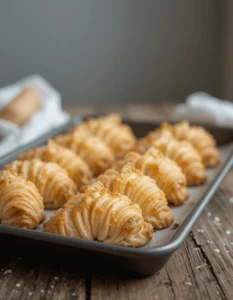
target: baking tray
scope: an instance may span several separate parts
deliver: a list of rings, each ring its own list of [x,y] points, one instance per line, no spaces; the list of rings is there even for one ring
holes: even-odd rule
[[[218,147],[221,154],[221,164],[216,168],[208,169],[208,182],[201,186],[189,188],[190,194],[190,199],[181,206],[171,208],[175,217],[174,223],[170,228],[158,231],[154,235],[152,241],[143,247],[135,248],[129,248],[121,246],[110,245],[95,241],[89,241],[51,234],[42,232],[42,225],[36,230],[30,230],[11,227],[4,225],[0,225],[0,237],[1,245],[12,247],[28,252],[36,251],[42,254],[55,257],[71,258],[73,263],[80,264],[80,262],[85,261],[92,265],[98,264],[103,270],[106,266],[112,270],[116,268],[137,275],[148,275],[158,271],[164,267],[176,249],[180,247],[191,230],[194,224],[226,175],[230,169],[233,163],[233,129],[204,125],[203,126],[216,137]],[[6,155],[0,159],[0,167],[11,162],[17,158],[19,154],[33,147],[45,144],[48,138],[64,132],[73,126],[84,120],[80,117],[72,119],[69,123],[57,129],[52,131],[27,145],[22,147]],[[159,122],[150,122],[134,121],[125,119],[124,122],[130,125],[137,137],[144,136],[151,130],[159,126]],[[46,211],[47,218],[54,212]]]

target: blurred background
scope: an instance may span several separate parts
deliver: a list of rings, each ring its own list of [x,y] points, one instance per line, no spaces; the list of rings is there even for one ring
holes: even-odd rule
[[[63,105],[78,104],[90,104],[157,103],[184,101],[187,95],[198,90],[202,90],[222,98],[233,100],[233,90],[232,86],[233,78],[233,0],[169,0],[165,1],[119,0],[69,0],[31,1],[27,0],[13,1],[1,1],[0,8],[0,35],[1,39],[0,56],[0,86],[5,86],[31,74],[39,74],[46,78],[53,86],[61,92],[63,99]]]

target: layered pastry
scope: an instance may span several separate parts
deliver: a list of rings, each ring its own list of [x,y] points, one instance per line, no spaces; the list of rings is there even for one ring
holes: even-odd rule
[[[143,245],[150,241],[152,237],[153,229],[152,225],[144,221],[140,207],[132,202],[128,197],[117,193],[112,193],[108,192],[101,182],[95,182],[86,189],[85,193],[84,193],[71,197],[67,203],[60,209],[55,212],[54,216],[44,224],[44,231],[46,232],[79,238],[87,240],[95,240],[110,244],[134,247],[138,247]]]
[[[69,175],[78,187],[89,183],[92,177],[92,173],[89,167],[85,161],[77,154],[76,154],[71,150],[67,148],[61,146],[54,141],[50,139],[47,146],[35,148],[21,154],[18,159],[21,160],[31,160],[37,158],[43,161],[48,162],[53,162],[57,163],[62,167],[67,170]]]
[[[23,176],[28,180],[32,181],[36,186],[43,198],[44,204],[45,209],[56,209],[61,207],[65,203],[66,203],[69,197],[77,193],[77,187],[73,181],[68,175],[67,171],[60,166],[56,163],[50,162],[46,163],[38,159],[34,159],[30,161],[15,161],[10,165],[3,167],[6,169],[11,168],[15,170],[19,174]]]
[[[187,179],[187,185],[192,186],[199,185],[205,182],[207,178],[207,176],[204,164],[202,162],[201,156],[197,149],[193,147],[191,143],[187,141],[179,141],[175,139],[171,132],[165,129],[162,129],[158,131],[154,131],[150,133],[144,138],[140,139],[137,144],[137,149],[140,153],[144,153],[149,147],[154,146],[162,152],[163,154],[176,162],[182,170],[185,175]]]
[[[127,125],[122,123],[120,116],[115,114],[113,114],[105,117],[97,118],[90,119],[79,125],[74,128],[71,132],[75,135],[79,135],[83,132],[86,136],[87,134],[96,136],[100,138],[112,149],[114,153],[117,158],[122,158],[128,152],[133,149],[135,145],[136,139],[131,128]]]
[[[118,162],[117,166],[120,167],[128,162],[130,162],[138,169],[146,175],[154,179],[157,185],[165,194],[168,201],[176,205],[180,205],[189,198],[189,193],[187,187],[187,181],[185,176],[180,167],[176,163],[176,162],[167,157],[162,154],[162,152],[154,147],[151,147],[146,153],[142,155],[138,153],[134,152],[130,152],[126,155],[124,159]]]
[[[168,205],[164,192],[160,190],[153,179],[145,175],[140,171],[134,168],[134,167],[130,162],[124,166],[120,172],[112,169],[107,170],[106,172],[98,177],[98,180],[101,181],[108,190],[113,193],[119,193],[128,196],[131,201],[139,205],[142,210],[142,214],[145,221],[151,223],[155,229],[160,229],[169,227],[173,223],[174,217]]]
[[[165,122],[161,127],[171,131],[176,139],[180,140],[184,140],[190,142],[199,152],[201,156],[203,162],[206,168],[211,167],[217,166],[220,162],[220,154],[216,146],[216,142],[212,135],[208,132],[201,126],[191,126],[187,121],[183,121],[173,126]]]
[[[43,200],[38,190],[34,184],[23,177],[18,175],[13,169],[9,169],[0,172],[0,220],[1,224],[18,227],[30,229],[36,228],[45,218]]]
[[[100,138],[92,136],[88,137],[89,136],[76,136],[73,134],[64,134],[60,135],[55,139],[57,143],[72,150],[76,153],[80,155],[83,159],[89,166],[94,175],[98,175],[105,171],[106,169],[110,168],[114,161],[115,161],[115,157],[112,151],[105,142],[103,142]]]

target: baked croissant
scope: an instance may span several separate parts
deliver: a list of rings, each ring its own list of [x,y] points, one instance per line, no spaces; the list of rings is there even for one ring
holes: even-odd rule
[[[65,169],[66,169],[69,175],[78,187],[84,184],[89,183],[92,177],[92,173],[89,168],[89,167],[81,157],[69,149],[63,147],[59,145],[54,141],[50,139],[47,146],[43,147],[35,148],[26,152],[21,154],[18,159],[21,160],[31,160],[35,158],[38,158],[46,162],[55,162]]]
[[[97,137],[92,136],[88,137],[75,136],[72,134],[64,134],[56,137],[56,142],[65,147],[69,148],[82,157],[84,161],[88,164],[94,175],[98,175],[102,173],[112,165],[115,159],[114,155],[112,151],[102,140]]]
[[[166,156],[170,158],[175,161],[182,170],[185,175],[187,179],[187,184],[191,186],[199,185],[205,182],[207,178],[206,170],[202,162],[201,157],[198,151],[194,148],[190,142],[186,141],[179,141],[174,138],[171,132],[165,130],[161,130],[158,132],[152,132],[145,138],[141,139],[138,143],[138,147],[139,151],[147,148],[147,145],[154,146],[162,152]]]
[[[44,208],[43,204],[43,200],[35,185],[21,176],[18,176],[16,172],[11,169],[0,172],[0,220],[2,224],[24,228],[32,229],[37,227],[45,218]]]
[[[122,158],[126,153],[134,148],[136,139],[130,127],[127,125],[121,123],[122,121],[119,115],[112,114],[105,117],[100,118],[90,119],[83,123],[77,126],[72,130],[73,134],[77,134],[79,135],[82,130],[85,134],[89,131],[93,135],[97,136],[103,140],[113,151],[117,158]]]
[[[73,181],[68,175],[67,171],[60,166],[56,163],[50,162],[46,163],[38,159],[34,159],[30,161],[15,161],[9,166],[3,167],[6,169],[11,168],[15,170],[18,174],[22,175],[27,179],[31,181],[35,184],[38,189],[44,200],[44,205],[46,209],[56,209],[61,207],[65,203],[66,203],[69,197],[77,193],[77,187]]]
[[[144,221],[143,219],[141,210],[138,205],[132,203],[127,196],[124,196],[120,194],[107,192],[102,183],[98,181],[88,187],[84,193],[71,197],[67,203],[60,209],[56,211],[53,217],[44,224],[44,231],[46,232],[90,240],[97,240],[105,243],[125,246],[138,247],[143,245],[150,241],[152,237],[153,229],[152,225]]]
[[[181,204],[188,199],[189,195],[187,187],[187,181],[185,176],[178,165],[172,160],[162,154],[162,152],[154,147],[151,147],[144,155],[134,152],[129,152],[122,161],[119,161],[118,166],[119,167],[127,163],[127,162],[131,162],[134,166],[146,175],[154,179],[155,179],[157,185],[165,194],[168,201],[176,205],[180,205]]]
[[[216,142],[212,135],[206,131],[203,127],[197,126],[190,126],[190,125],[187,121],[183,121],[173,126],[172,126],[166,123],[163,124],[161,128],[165,128],[171,131],[174,135],[176,139],[180,140],[184,140],[188,141],[198,150],[201,155],[203,163],[204,163],[205,167],[213,167],[219,164],[220,160],[220,155],[218,151],[216,146]]]
[[[142,214],[145,221],[152,224],[155,229],[160,229],[165,228],[170,226],[174,220],[173,214],[167,204],[167,200],[166,200],[165,195],[157,186],[154,180],[150,177],[146,176],[140,171],[134,168],[134,167],[130,162],[124,166],[120,172],[110,169],[103,174],[98,177],[98,180],[101,181],[108,190],[113,193],[119,193],[128,196],[131,201],[139,205],[142,210]]]

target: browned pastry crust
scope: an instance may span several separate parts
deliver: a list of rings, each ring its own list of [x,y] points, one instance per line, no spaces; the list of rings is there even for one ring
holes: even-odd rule
[[[191,143],[199,152],[202,158],[204,164],[206,168],[211,167],[217,166],[220,162],[220,154],[216,146],[216,142],[212,135],[206,131],[203,127],[197,126],[191,126],[187,121],[183,121],[173,126],[169,125],[168,123],[164,123],[161,127],[171,131],[177,140],[185,140]]]
[[[122,161],[119,161],[118,166],[119,167],[127,163],[127,162],[131,162],[134,166],[146,175],[154,179],[155,179],[157,185],[165,194],[168,201],[176,205],[180,205],[181,204],[188,199],[189,195],[187,188],[187,182],[185,176],[178,165],[172,160],[162,154],[162,152],[154,147],[151,147],[144,155],[134,152],[129,152]]]
[[[65,148],[61,146],[51,139],[47,141],[48,143],[47,147],[43,147],[35,148],[26,152],[21,154],[18,159],[21,160],[31,160],[35,158],[38,158],[46,162],[55,162],[65,169],[66,169],[69,175],[73,180],[78,187],[84,184],[88,184],[92,177],[92,173],[89,167],[81,157],[69,149]]]
[[[179,141],[174,138],[171,132],[165,129],[161,129],[158,131],[152,132],[146,137],[138,141],[137,148],[139,152],[143,152],[147,150],[150,146],[154,146],[162,152],[166,156],[170,158],[176,162],[182,170],[186,177],[188,185],[192,186],[199,185],[205,182],[207,178],[206,171],[199,152],[195,149],[191,143],[187,141]]]
[[[100,118],[96,118],[90,119],[83,123],[73,128],[72,133],[78,135],[83,134],[87,136],[87,134],[97,136],[103,140],[112,149],[114,153],[117,158],[122,158],[126,153],[134,148],[136,139],[131,128],[127,125],[122,123],[121,116],[114,114],[104,117]]]
[[[0,172],[0,220],[2,224],[24,228],[32,229],[38,226],[45,218],[44,208],[43,204],[43,200],[35,185],[21,176],[18,176],[16,172],[11,169]]]
[[[145,222],[143,219],[141,210],[138,205],[133,204],[128,197],[115,193],[109,193],[100,182],[95,182],[94,184],[88,187],[84,193],[71,197],[69,200],[61,209],[57,210],[52,218],[44,224],[44,231],[46,232],[90,240],[97,240],[105,243],[125,246],[138,247],[143,245],[150,241],[152,237],[153,229],[151,224]]]
[[[34,159],[30,161],[15,161],[9,166],[3,167],[6,169],[11,168],[15,170],[18,174],[22,175],[27,179],[31,181],[35,184],[43,198],[45,208],[50,209],[56,209],[61,207],[65,203],[66,203],[69,197],[77,193],[77,187],[73,181],[68,175],[67,171],[60,166],[56,163],[50,162],[46,163],[38,159]]]
[[[113,193],[119,193],[128,196],[131,201],[139,205],[142,210],[143,217],[145,221],[152,224],[155,229],[160,229],[169,227],[174,221],[174,217],[170,209],[167,204],[167,200],[166,200],[165,195],[157,186],[154,180],[150,177],[146,176],[140,171],[134,168],[132,164],[130,162],[124,166],[120,172],[110,169],[103,174],[98,177],[98,180],[101,181],[108,190]]]
[[[64,134],[56,137],[56,142],[63,146],[68,148],[72,150],[76,153],[80,155],[83,159],[89,166],[94,175],[98,175],[102,173],[107,169],[111,167],[115,159],[114,155],[112,151],[100,138],[91,136],[89,137],[80,136],[76,136],[72,134]]]
[[[41,100],[40,96],[36,90],[30,87],[26,87],[8,104],[0,111],[0,117],[9,121],[15,123],[20,126],[24,125],[30,118],[35,112],[41,108]]]

